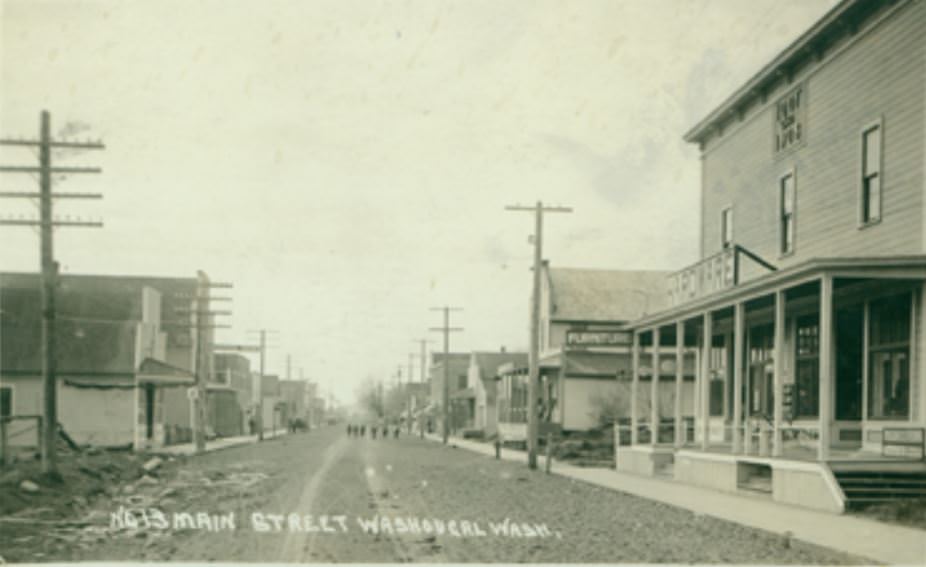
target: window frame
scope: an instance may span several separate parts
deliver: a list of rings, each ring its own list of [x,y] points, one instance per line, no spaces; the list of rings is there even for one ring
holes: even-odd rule
[[[859,129],[858,193],[858,229],[863,229],[881,223],[884,215],[883,205],[884,201],[884,137],[883,116],[864,125]],[[878,202],[878,217],[865,219],[865,214],[867,202],[866,183],[866,135],[873,130],[878,130],[878,166],[877,177],[879,181]]]
[[[878,422],[909,422],[913,416],[913,406],[915,398],[914,383],[916,374],[915,363],[915,346],[916,324],[914,312],[915,308],[915,298],[913,290],[905,292],[881,296],[868,301],[869,316],[867,321],[868,327],[866,331],[869,336],[867,347],[867,362],[868,366],[865,385],[866,397],[865,419]],[[874,402],[872,397],[874,392],[875,369],[878,354],[905,354],[906,366],[906,392],[907,402],[904,415],[885,415],[880,411],[875,414],[873,406]],[[902,298],[906,295],[911,316],[907,323],[907,337],[904,341],[880,342],[874,342],[874,329],[875,321],[873,312],[876,303],[889,301],[893,299]]]
[[[796,219],[797,217],[797,181],[795,168],[791,167],[779,175],[777,179],[776,194],[776,207],[775,207],[777,222],[778,242],[777,246],[779,259],[788,257],[794,255],[796,251],[797,229]],[[791,225],[791,236],[790,249],[786,250],[784,248],[785,227],[784,198],[784,189],[783,182],[790,177],[792,186],[792,197],[791,210],[789,218]]]
[[[820,376],[819,372],[820,348],[820,312],[808,312],[795,315],[793,337],[793,389],[792,413],[794,421],[803,420],[819,420],[820,390]],[[813,409],[809,414],[801,412],[801,391],[800,387],[802,363],[807,363],[808,367],[813,368],[815,386],[812,390],[814,398]],[[816,329],[811,334],[814,350],[810,352],[801,352],[801,328]]]

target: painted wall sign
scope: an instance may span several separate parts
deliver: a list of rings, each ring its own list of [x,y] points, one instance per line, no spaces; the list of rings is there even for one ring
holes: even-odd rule
[[[566,334],[566,343],[567,347],[596,347],[623,346],[630,345],[632,341],[630,333],[622,331],[581,331],[569,330]]]
[[[775,151],[776,155],[799,145],[804,141],[806,134],[806,122],[805,117],[806,99],[803,86],[799,86],[782,98],[776,105],[775,124]]]
[[[726,249],[674,274],[669,275],[670,302],[673,307],[718,291],[734,286],[734,249]]]

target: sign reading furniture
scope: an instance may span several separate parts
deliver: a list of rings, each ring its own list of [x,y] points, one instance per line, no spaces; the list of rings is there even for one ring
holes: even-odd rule
[[[587,331],[569,330],[566,334],[566,346],[572,348],[625,346],[630,345],[632,341],[630,333],[622,331]]]

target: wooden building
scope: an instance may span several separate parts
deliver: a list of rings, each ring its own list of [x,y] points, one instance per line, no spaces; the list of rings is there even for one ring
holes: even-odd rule
[[[684,404],[672,408],[673,442],[661,444],[653,434],[644,443],[641,433],[666,419],[656,408],[644,413],[634,404],[631,446],[618,449],[619,470],[673,476],[677,480],[732,491],[748,488],[768,493],[775,500],[840,512],[849,504],[926,493],[924,447],[926,420],[926,311],[923,306],[926,277],[926,33],[926,2],[843,0],[684,136],[700,146],[702,163],[700,261],[672,275],[669,308],[633,321],[634,390],[640,394],[639,366],[648,360],[656,366],[663,357],[698,356],[697,389],[691,405],[697,424],[691,433],[681,426]]]

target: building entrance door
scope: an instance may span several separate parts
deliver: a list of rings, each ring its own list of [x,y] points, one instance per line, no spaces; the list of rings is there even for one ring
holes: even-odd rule
[[[835,410],[836,431],[833,436],[834,444],[845,447],[860,447],[862,442],[862,431],[861,427],[863,395],[863,335],[864,317],[862,304],[839,309],[836,313],[836,331],[835,335],[836,357]]]

